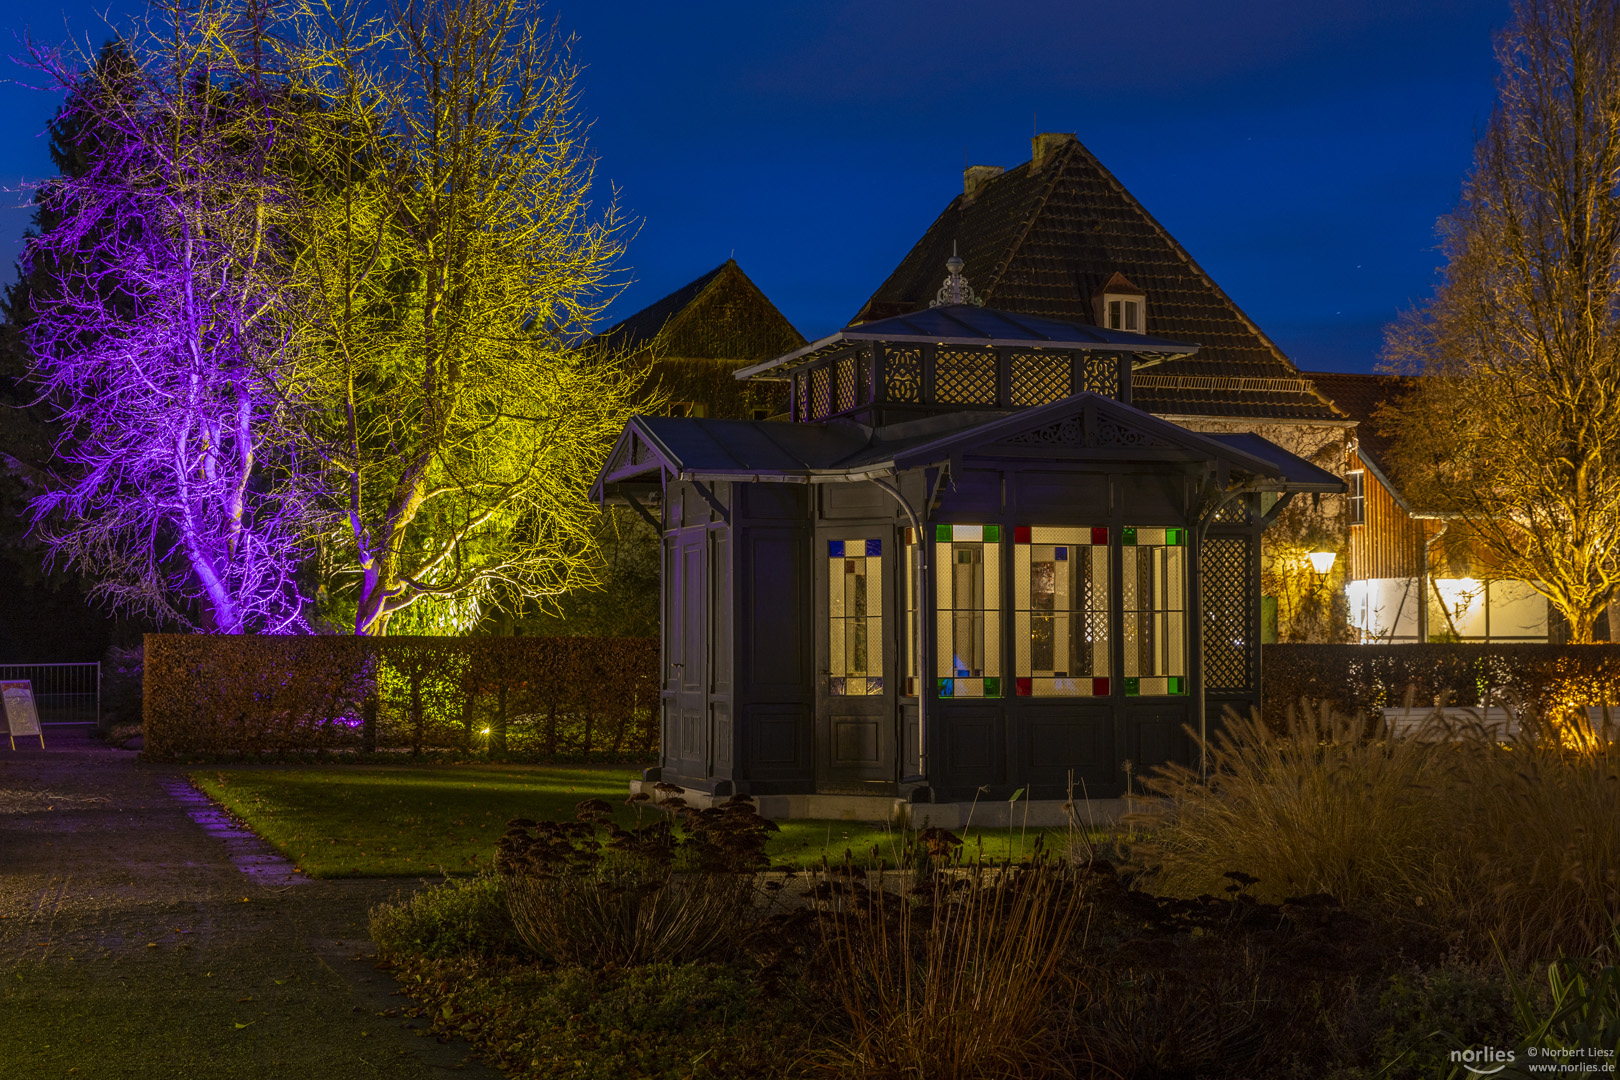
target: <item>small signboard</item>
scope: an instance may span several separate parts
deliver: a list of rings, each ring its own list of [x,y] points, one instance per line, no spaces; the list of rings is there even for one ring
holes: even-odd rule
[[[11,747],[15,751],[15,739],[19,736],[35,736],[39,738],[41,747],[45,746],[32,693],[31,682],[27,680],[0,681],[0,691],[9,732]]]

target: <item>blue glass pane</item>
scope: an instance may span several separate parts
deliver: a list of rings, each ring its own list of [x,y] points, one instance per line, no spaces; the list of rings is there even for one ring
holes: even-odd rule
[[[841,540],[831,540],[828,545],[830,558],[842,558],[845,554],[845,542]]]
[[[949,679],[938,679],[939,689],[939,696],[943,698],[952,696],[953,680]]]
[[[874,557],[881,556],[882,552],[882,544],[881,540],[873,539],[865,540],[865,555],[869,557]]]
[[[1055,561],[1067,561],[1068,548],[1064,546],[1059,546],[1054,548],[1054,557]]]

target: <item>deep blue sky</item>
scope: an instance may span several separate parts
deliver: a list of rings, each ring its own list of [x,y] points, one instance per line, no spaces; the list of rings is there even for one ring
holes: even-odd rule
[[[1430,291],[1436,270],[1434,219],[1451,208],[1493,99],[1491,34],[1507,17],[1507,0],[1384,0],[1333,5],[1292,0],[1147,0],[1131,5],[1085,0],[761,3],[757,0],[686,4],[555,0],[550,9],[576,34],[602,179],[619,185],[624,206],[645,221],[627,259],[636,279],[609,317],[627,315],[735,254],[744,269],[809,338],[843,326],[959,189],[963,162],[1011,166],[1028,159],[1031,129],[1075,132],[1239,303],[1304,368],[1371,370],[1386,321]],[[50,171],[41,129],[56,103],[48,96],[11,82],[0,86],[0,183],[10,193],[0,214],[0,260],[10,267],[26,217],[16,186]],[[45,38],[108,36],[95,10],[138,11],[132,0],[68,3],[9,4],[0,27]]]

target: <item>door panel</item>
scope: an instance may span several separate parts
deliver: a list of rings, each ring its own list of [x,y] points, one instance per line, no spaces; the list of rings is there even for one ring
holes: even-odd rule
[[[893,590],[897,564],[894,531],[891,525],[866,525],[818,533],[813,550],[817,671],[816,702],[816,759],[818,791],[869,790],[873,782],[893,781],[896,775],[897,729],[895,709],[896,659]]]

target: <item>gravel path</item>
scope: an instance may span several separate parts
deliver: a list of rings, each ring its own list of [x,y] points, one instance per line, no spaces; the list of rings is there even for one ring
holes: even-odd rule
[[[132,752],[113,750],[89,738],[86,729],[47,728],[47,750],[0,747],[0,1075],[43,1080],[157,1080],[261,1078],[494,1078],[500,1075],[470,1060],[465,1043],[442,1044],[397,1012],[404,1003],[388,973],[375,970],[365,927],[368,907],[414,885],[396,880],[304,880],[252,834],[238,829],[193,791],[177,769],[139,763]]]

